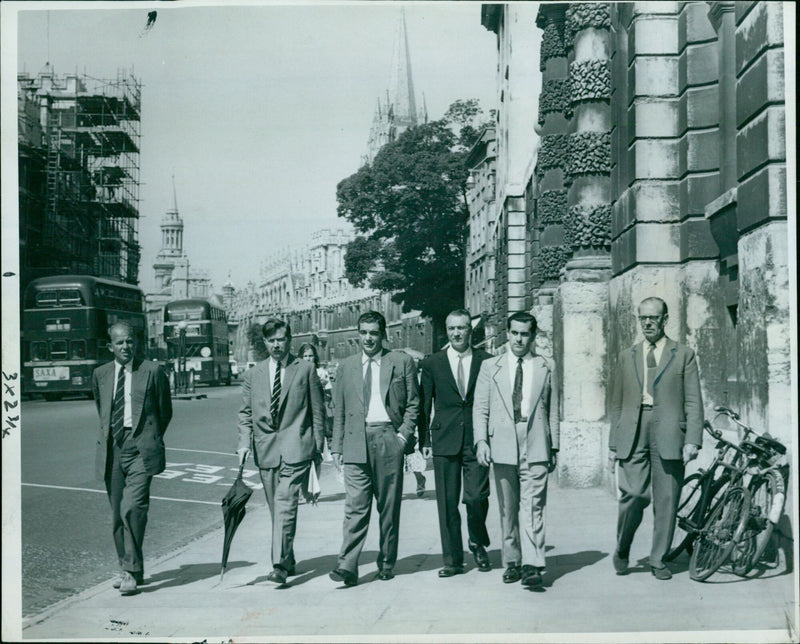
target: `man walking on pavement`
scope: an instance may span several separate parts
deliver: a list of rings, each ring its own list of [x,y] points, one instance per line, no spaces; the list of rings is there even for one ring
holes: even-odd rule
[[[433,457],[436,496],[444,567],[437,573],[444,578],[463,573],[463,547],[459,506],[463,481],[463,499],[467,514],[468,544],[479,570],[488,572],[491,568],[486,548],[490,543],[486,525],[490,487],[489,480],[489,467],[477,463],[473,439],[472,412],[475,385],[482,362],[491,357],[487,351],[471,348],[472,325],[470,313],[464,309],[456,309],[447,316],[445,325],[450,346],[423,360],[420,397],[422,402],[419,424],[420,444],[425,458]]]
[[[277,318],[269,318],[261,328],[269,358],[259,363],[245,373],[242,389],[242,403],[238,414],[239,454],[240,463],[244,462],[251,450],[265,491],[272,524],[272,540],[271,557],[273,568],[266,579],[281,586],[286,583],[287,577],[295,574],[295,559],[293,547],[295,537],[299,494],[308,477],[313,458],[322,458],[325,410],[322,392],[314,364],[290,355],[291,329],[287,323]]]
[[[403,484],[404,449],[416,426],[419,400],[416,369],[412,358],[403,352],[389,351],[382,346],[386,336],[386,320],[379,312],[369,311],[359,316],[358,329],[362,351],[343,360],[338,368],[334,391],[334,424],[331,450],[336,467],[344,469],[345,505],[343,541],[336,568],[330,574],[331,579],[353,587],[358,581],[358,559],[366,539],[374,495],[380,518],[380,536],[377,562],[379,580],[391,580],[394,576],[393,569],[397,556],[400,510]]]
[[[503,582],[512,583],[521,580],[524,586],[529,588],[542,586],[545,566],[545,511],[548,474],[554,470],[559,446],[559,418],[558,387],[555,383],[552,362],[530,352],[537,328],[535,318],[527,312],[516,312],[509,317],[507,326],[508,352],[482,362],[475,389],[473,411],[474,438],[478,463],[484,466],[493,463],[502,533]]]
[[[653,537],[649,561],[652,573],[658,580],[668,580],[673,576],[663,560],[671,544],[685,465],[696,457],[701,444],[704,418],[697,363],[692,350],[666,337],[664,331],[668,316],[667,304],[661,298],[649,297],[640,302],[638,315],[645,341],[619,353],[615,375],[611,408],[611,425],[609,441],[610,458],[618,463],[619,508],[617,530],[617,542],[613,558],[614,567],[618,575],[627,574],[631,543],[650,499],[651,479],[654,517]]]
[[[100,422],[95,461],[97,478],[104,481],[112,511],[112,531],[121,572],[114,585],[124,595],[133,595],[143,583],[143,543],[149,508],[149,494],[152,477],[165,469],[165,449],[163,437],[172,416],[169,381],[157,363],[143,360],[138,354],[134,328],[124,321],[113,325],[109,330],[110,342],[108,346],[115,360],[95,369],[92,380],[93,392]]]

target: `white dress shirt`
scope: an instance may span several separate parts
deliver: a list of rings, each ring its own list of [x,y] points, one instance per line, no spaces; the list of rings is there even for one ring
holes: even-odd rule
[[[522,366],[523,370],[522,393],[521,409],[520,412],[523,417],[529,418],[533,406],[532,393],[532,382],[534,367],[534,357],[530,352],[522,356],[523,362]],[[518,359],[509,348],[508,351],[508,359],[510,383],[511,391],[513,395]]]
[[[653,405],[653,398],[647,391],[647,374],[648,370],[647,365],[647,355],[650,349],[650,343],[646,339],[642,344],[643,348],[642,353],[642,361],[644,377],[642,379],[642,403],[646,405]],[[654,355],[657,366],[660,362],[661,357],[666,340],[666,336],[662,336],[655,344]]]
[[[132,406],[131,401],[132,379],[132,364],[133,360],[129,360],[124,367],[124,412],[123,427],[132,427]],[[119,369],[123,367],[115,360],[114,382],[112,394],[112,404],[113,402],[113,397],[116,392],[116,385],[119,374]]]
[[[449,346],[446,351],[447,358],[455,381],[458,385],[458,368],[459,356],[462,356],[462,365],[464,380],[463,379],[464,395],[466,396],[469,380],[472,358],[472,350],[469,346],[464,352],[459,354],[452,346]]]
[[[380,389],[380,374],[381,356],[380,352],[371,358],[371,363],[369,362],[370,357],[362,352],[362,377],[366,375],[366,370],[369,364],[372,370],[371,377],[371,388],[369,409],[365,410],[366,414],[365,422],[372,423],[390,422],[390,418],[385,408]]]

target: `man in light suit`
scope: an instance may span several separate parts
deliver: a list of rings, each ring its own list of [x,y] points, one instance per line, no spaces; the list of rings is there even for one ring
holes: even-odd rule
[[[240,463],[245,461],[251,450],[264,487],[272,524],[272,540],[271,557],[273,568],[266,579],[281,586],[295,571],[294,543],[299,495],[308,478],[313,459],[322,457],[325,412],[321,386],[313,363],[300,359],[289,353],[292,329],[282,319],[270,318],[261,329],[270,358],[257,364],[245,373],[242,389],[242,403],[238,415],[239,453]]]
[[[659,580],[671,579],[671,571],[662,561],[672,541],[685,464],[695,458],[702,442],[703,410],[697,363],[694,352],[666,337],[664,331],[668,316],[667,305],[661,298],[649,297],[641,302],[638,309],[639,319],[645,340],[619,354],[616,367],[611,408],[611,425],[609,441],[610,457],[618,463],[619,510],[617,529],[617,543],[612,562],[618,575],[628,572],[629,551],[636,530],[641,522],[644,510],[650,502],[650,483],[652,479],[654,526],[650,560],[651,572]]]
[[[464,309],[456,309],[447,316],[445,323],[449,347],[430,356],[422,361],[420,393],[422,404],[419,422],[420,444],[426,460],[433,453],[436,496],[444,567],[437,573],[444,578],[463,573],[463,548],[459,507],[463,480],[463,501],[466,506],[468,537],[468,544],[480,571],[489,571],[491,567],[486,549],[490,543],[486,525],[489,491],[489,468],[478,463],[475,454],[472,423],[473,397],[476,381],[482,362],[491,357],[485,350],[471,348],[472,329],[470,313]]]
[[[507,327],[508,351],[482,363],[475,389],[473,412],[474,437],[478,462],[486,467],[493,462],[502,532],[503,583],[512,583],[521,580],[524,586],[530,588],[542,586],[545,566],[545,525],[544,520],[548,475],[555,468],[559,442],[559,416],[558,393],[551,362],[530,352],[537,328],[535,318],[526,312],[516,312],[509,317]]]
[[[379,580],[391,580],[394,576],[393,569],[397,556],[400,510],[403,484],[404,448],[415,432],[418,409],[418,383],[414,361],[406,353],[384,350],[383,341],[386,337],[386,320],[379,312],[369,311],[359,316],[358,329],[362,351],[343,360],[338,368],[334,391],[334,424],[331,451],[336,466],[344,469],[345,497],[345,514],[343,528],[343,542],[336,568],[330,574],[331,579],[353,587],[358,581],[358,559],[366,539],[374,495],[380,518],[380,538],[377,562]]]
[[[108,346],[115,360],[94,370],[92,383],[94,397],[100,421],[95,462],[97,479],[104,481],[112,511],[112,532],[121,571],[114,585],[124,595],[134,595],[143,581],[143,540],[148,517],[150,485],[153,477],[165,470],[165,449],[163,437],[172,416],[169,383],[165,374],[156,363],[142,360],[137,354],[137,343],[134,330],[129,324],[122,322],[113,325],[109,330],[110,342]]]

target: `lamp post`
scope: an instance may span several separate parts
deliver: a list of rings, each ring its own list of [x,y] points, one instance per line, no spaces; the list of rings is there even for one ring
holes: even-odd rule
[[[187,393],[186,372],[186,334],[187,324],[186,320],[180,320],[177,325],[179,334],[178,355],[178,384],[176,388],[177,392],[183,394]]]

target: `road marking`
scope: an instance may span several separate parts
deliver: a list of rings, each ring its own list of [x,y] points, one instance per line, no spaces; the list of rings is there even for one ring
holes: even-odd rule
[[[234,453],[228,452],[223,452],[200,450],[178,448],[166,447],[167,450],[180,451],[201,453],[210,454],[229,456],[238,456]]]
[[[106,494],[106,490],[100,490],[88,488],[83,488],[63,486],[41,484],[25,483],[21,483],[22,486],[27,486],[43,488],[77,491],[90,492]],[[184,499],[156,496],[150,496],[151,499],[180,502],[214,505],[215,506],[219,506],[221,502],[213,502],[198,500]]]

